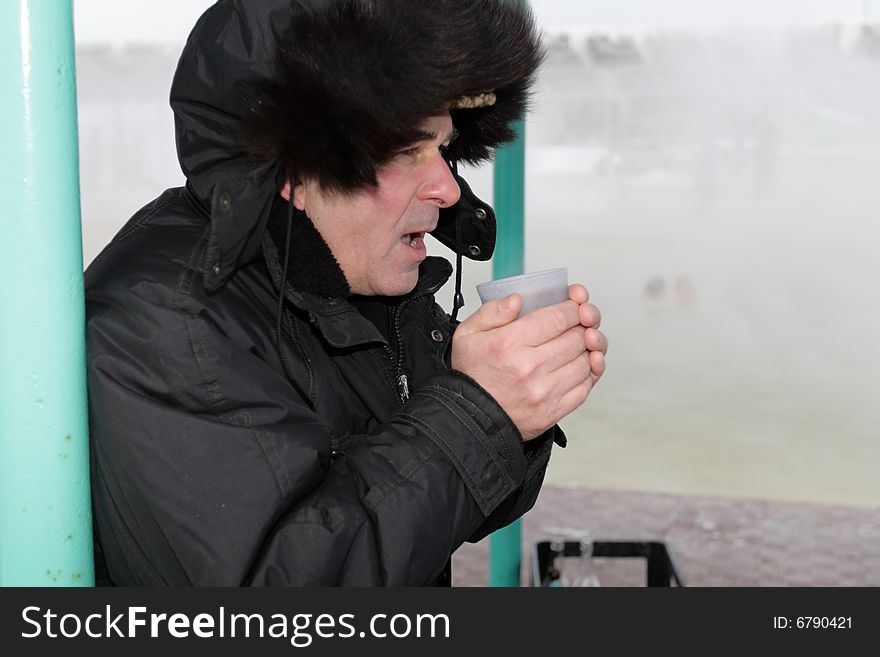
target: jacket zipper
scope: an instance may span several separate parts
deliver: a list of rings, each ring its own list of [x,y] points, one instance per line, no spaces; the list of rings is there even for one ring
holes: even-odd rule
[[[442,287],[442,284],[429,287],[420,293],[405,300],[393,311],[393,328],[396,340],[396,352],[389,346],[384,347],[391,361],[396,383],[396,392],[401,403],[406,403],[410,396],[408,377],[403,371],[403,344],[400,326],[400,316],[403,309],[407,304],[419,299],[430,296]]]
[[[408,381],[406,376],[401,373],[401,367],[398,362],[397,356],[394,350],[388,345],[383,345],[390,367],[385,367],[388,381],[392,389],[401,403],[405,403],[409,399]]]

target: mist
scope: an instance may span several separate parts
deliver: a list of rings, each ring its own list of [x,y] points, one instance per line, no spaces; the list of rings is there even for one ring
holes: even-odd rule
[[[880,503],[877,388],[880,324],[880,229],[875,219],[876,180],[880,167],[880,37],[877,29],[828,27],[785,31],[728,30],[709,33],[556,34],[529,135],[528,266],[534,270],[567,263],[575,279],[586,283],[605,316],[604,328],[611,341],[608,374],[591,401],[564,425],[574,434],[572,451],[581,457],[555,459],[550,477],[572,483],[585,479],[614,488],[624,481],[637,488],[868,504]]]
[[[603,329],[611,340],[607,374],[586,405],[563,421],[571,446],[553,456],[548,480],[604,487],[880,505],[877,384],[880,356],[875,340],[880,331],[880,229],[873,219],[880,155],[880,28],[830,26],[809,29],[602,32],[579,29],[546,34],[550,51],[527,127],[527,270],[568,266],[571,280],[584,283],[603,312]],[[89,262],[131,214],[166,188],[184,182],[175,155],[168,91],[179,49],[86,47],[77,51],[85,260]],[[464,281],[469,313],[478,301],[472,285],[491,278],[491,265],[466,263]],[[491,169],[483,168],[466,173],[480,196],[491,198]],[[453,291],[447,287],[438,298],[449,309]]]

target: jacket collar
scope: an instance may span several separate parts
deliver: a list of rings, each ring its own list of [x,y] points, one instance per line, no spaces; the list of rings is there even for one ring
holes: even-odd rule
[[[330,299],[348,297],[351,293],[349,285],[331,250],[304,211],[294,209],[288,237],[288,219],[292,207],[277,193],[273,201],[267,226],[267,234],[277,254],[281,271],[283,271],[285,254],[290,249],[286,286],[293,290],[299,290],[313,293],[318,296]]]
[[[380,332],[376,325],[362,314],[345,298],[327,299],[306,291],[290,289],[286,291],[286,298],[296,306],[308,312],[314,324],[328,343],[333,347],[343,349],[370,343],[388,344],[387,340]],[[420,266],[418,282],[414,290],[404,296],[392,298],[392,305],[401,310],[409,300],[435,293],[449,278],[452,272],[452,265],[443,258],[429,257]]]

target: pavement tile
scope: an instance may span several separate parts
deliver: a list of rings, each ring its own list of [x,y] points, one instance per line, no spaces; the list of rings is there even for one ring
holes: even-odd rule
[[[587,532],[596,540],[664,540],[689,586],[880,586],[880,509],[784,502],[594,489],[583,487],[545,486],[535,507],[522,520],[523,550],[522,585],[529,585],[531,548],[536,541],[561,536],[575,541],[581,532]],[[453,583],[457,586],[486,586],[488,582],[488,539],[476,544],[465,544],[453,558]],[[646,563],[645,559],[596,558],[596,572],[604,586],[643,586],[646,582]]]

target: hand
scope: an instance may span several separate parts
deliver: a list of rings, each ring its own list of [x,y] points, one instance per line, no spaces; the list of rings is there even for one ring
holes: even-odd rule
[[[582,285],[570,286],[570,301],[537,310],[517,320],[522,304],[521,296],[515,294],[501,300],[488,302],[459,326],[453,338],[452,353],[452,367],[471,377],[490,393],[511,418],[526,441],[540,435],[583,403],[604,371],[604,352],[607,346],[604,336],[596,328],[601,320],[597,308],[587,303],[588,295]]]

